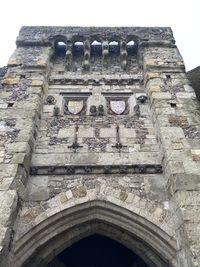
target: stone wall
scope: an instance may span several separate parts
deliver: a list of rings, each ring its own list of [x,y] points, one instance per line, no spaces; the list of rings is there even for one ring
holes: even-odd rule
[[[1,137],[0,167],[1,175],[0,186],[1,210],[5,215],[1,220],[1,240],[2,248],[1,257],[2,265],[19,266],[48,266],[55,255],[75,240],[79,239],[86,233],[96,232],[109,235],[115,239],[117,235],[123,244],[129,247],[145,260],[149,266],[177,266],[181,267],[198,266],[200,261],[198,204],[199,200],[198,191],[200,159],[199,138],[199,104],[186,76],[183,61],[174,43],[174,39],[170,28],[108,28],[52,27],[23,27],[17,39],[17,48],[8,63],[8,69],[1,82],[1,110],[0,131]],[[102,56],[91,56],[92,42],[97,40],[100,44]],[[83,53],[81,58],[77,59],[77,42],[81,43]],[[129,41],[134,41],[133,54],[128,52]],[[130,220],[125,224],[123,220],[127,215]],[[70,232],[71,227],[76,225],[75,231]],[[112,52],[117,46],[118,52]],[[119,216],[117,224],[115,216]],[[123,235],[120,229],[124,229]]]
[[[8,254],[10,250],[14,235],[13,226],[18,210],[22,203],[26,186],[28,180],[30,165],[30,161],[34,146],[34,144],[37,134],[41,112],[43,97],[45,90],[45,72],[44,68],[39,71],[29,70],[21,66],[21,63],[17,63],[13,65],[9,65],[7,72],[1,81],[0,100],[1,117],[0,120],[0,145],[1,149],[0,156],[0,179],[1,217],[0,221],[1,229],[0,241],[1,245],[1,266],[7,266]],[[38,65],[36,61],[35,66],[41,69],[43,66]],[[14,266],[12,262],[9,266]],[[29,62],[28,57],[26,62]],[[41,52],[40,57],[43,56]]]
[[[200,77],[199,79],[200,75],[200,67],[198,67],[196,68],[191,70],[187,72],[187,76],[191,83],[191,84],[194,89],[197,96],[198,100],[200,100]]]
[[[155,123],[162,145],[162,149],[164,153],[163,164],[165,171],[165,176],[168,181],[168,187],[171,199],[179,205],[182,215],[182,220],[178,221],[176,232],[180,250],[182,249],[183,258],[190,258],[187,255],[187,247],[190,247],[193,254],[194,266],[199,266],[199,251],[200,253],[199,243],[198,220],[195,214],[199,199],[198,193],[199,173],[198,151],[199,141],[199,119],[198,114],[199,104],[193,91],[188,82],[184,73],[179,69],[183,69],[183,63],[176,49],[167,49],[169,51],[154,49],[155,52],[151,51],[151,55],[147,50],[144,66],[146,71],[146,86],[152,105],[152,112]],[[158,67],[160,60],[162,67],[159,71]],[[188,241],[184,235],[181,235],[185,232],[187,233]],[[185,262],[181,262],[181,266],[185,266]],[[178,217],[178,212],[174,217]],[[191,263],[186,263],[190,266]],[[166,57],[166,51],[168,56]],[[163,75],[165,72],[165,78]],[[163,67],[164,73],[162,71]]]

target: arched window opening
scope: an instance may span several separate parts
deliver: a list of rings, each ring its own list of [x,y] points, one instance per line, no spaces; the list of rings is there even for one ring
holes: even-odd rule
[[[58,266],[79,267],[108,267],[106,266],[113,267],[119,266],[128,267],[138,266],[143,267],[149,267],[140,257],[135,254],[130,250],[116,241],[101,235],[95,234],[85,238],[77,242],[71,246],[66,249],[62,252],[48,264],[48,267]]]
[[[119,42],[115,41],[111,41],[109,44],[109,53],[112,54],[119,54],[120,50]]]
[[[73,55],[76,56],[80,56],[78,57],[83,56],[84,52],[84,43],[81,41],[76,41],[73,46]]]
[[[65,55],[66,51],[66,47],[67,49],[66,44],[66,43],[62,41],[57,41],[55,47],[55,51],[57,55]]]
[[[132,40],[128,42],[127,45],[127,53],[130,55],[134,55],[136,52],[136,45],[135,41]]]
[[[91,44],[91,55],[97,56],[101,56],[102,54],[102,43],[96,40],[94,40]]]

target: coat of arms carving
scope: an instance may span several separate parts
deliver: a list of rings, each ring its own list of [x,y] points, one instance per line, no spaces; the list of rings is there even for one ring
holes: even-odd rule
[[[114,113],[118,115],[123,114],[124,110],[125,112],[126,105],[125,101],[121,100],[111,100],[110,103],[110,108],[112,111]]]
[[[64,114],[71,115],[82,115],[86,113],[86,98],[67,99],[66,97],[64,105]]]
[[[110,99],[111,98],[107,99],[107,106],[108,114],[123,115],[128,114],[129,110],[128,102],[127,98],[121,99],[122,98]]]

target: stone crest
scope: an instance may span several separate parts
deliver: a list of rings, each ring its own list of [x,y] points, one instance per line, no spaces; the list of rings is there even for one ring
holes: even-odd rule
[[[70,114],[72,115],[85,114],[86,110],[86,100],[84,99],[66,99],[65,102],[64,109],[64,113],[69,115]]]
[[[72,100],[71,100],[69,101],[68,102],[68,110],[70,113],[75,115],[80,113],[82,111],[83,107],[83,100],[76,101]]]
[[[108,114],[123,115],[128,114],[129,110],[128,99],[126,98],[118,98],[114,99],[110,98],[107,98],[107,108]]]
[[[110,103],[110,107],[113,113],[114,113],[118,115],[123,114],[123,112],[124,112],[126,108],[126,104],[125,101],[121,100],[111,100]]]

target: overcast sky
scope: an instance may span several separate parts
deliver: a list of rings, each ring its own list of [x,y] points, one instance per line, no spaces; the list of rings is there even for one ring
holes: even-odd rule
[[[32,26],[42,25],[46,26],[50,25],[61,26],[168,26],[172,27],[177,44],[185,62],[187,71],[200,65],[200,0],[168,0],[164,1],[160,0],[96,0],[59,0],[55,1],[51,0],[2,0],[1,6],[0,25],[1,42],[0,43],[0,66],[6,65],[9,57],[15,49],[15,40],[21,26],[25,25]]]

